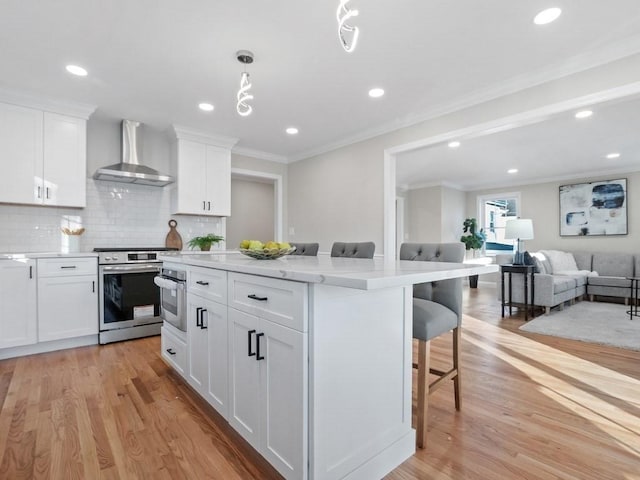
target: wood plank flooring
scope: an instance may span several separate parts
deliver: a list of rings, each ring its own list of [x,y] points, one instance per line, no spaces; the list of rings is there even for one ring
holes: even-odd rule
[[[494,289],[482,286],[466,293],[462,340],[463,408],[455,411],[452,385],[447,385],[430,397],[427,446],[387,476],[388,480],[429,479],[506,479],[629,480],[640,479],[640,353],[521,332],[522,316],[501,319]],[[280,476],[235,433],[213,410],[196,396],[160,359],[159,336],[108,345],[81,348],[0,361],[0,479],[276,479]],[[450,356],[451,336],[446,335],[431,343],[432,366],[444,369]]]

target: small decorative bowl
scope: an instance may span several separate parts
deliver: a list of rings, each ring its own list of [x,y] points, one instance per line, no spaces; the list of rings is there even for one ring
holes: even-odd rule
[[[288,249],[272,249],[254,250],[244,249],[240,248],[239,251],[244,254],[252,258],[260,260],[267,260],[276,259],[289,254],[295,251],[296,247],[292,247]]]

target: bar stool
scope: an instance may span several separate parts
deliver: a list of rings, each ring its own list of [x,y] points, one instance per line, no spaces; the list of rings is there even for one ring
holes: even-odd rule
[[[460,353],[462,309],[462,279],[458,278],[414,285],[413,297],[413,338],[418,339],[418,363],[414,365],[418,372],[417,443],[418,448],[425,448],[426,442],[428,403],[428,395],[432,394],[448,380],[454,380],[454,395],[456,411],[461,409]],[[400,260],[453,262],[460,263],[464,260],[464,243],[434,244],[406,243],[401,245]],[[430,368],[430,340],[450,331],[453,332],[452,368],[446,371]],[[429,384],[429,373],[439,377]]]
[[[291,246],[296,247],[296,250],[289,255],[313,256],[317,256],[318,251],[319,247],[319,243],[290,243]]]
[[[368,259],[373,258],[375,250],[375,242],[357,242],[353,243],[339,242],[334,242],[331,251],[331,257],[369,258]]]

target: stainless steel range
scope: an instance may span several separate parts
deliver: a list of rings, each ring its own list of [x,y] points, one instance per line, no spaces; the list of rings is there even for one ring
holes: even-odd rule
[[[99,253],[99,267],[100,289],[99,293],[100,313],[99,344],[103,344],[118,341],[161,334],[162,319],[160,315],[160,289],[154,282],[154,278],[161,270],[162,263],[158,258],[159,253],[174,249],[160,247],[156,248],[97,248],[93,250]]]

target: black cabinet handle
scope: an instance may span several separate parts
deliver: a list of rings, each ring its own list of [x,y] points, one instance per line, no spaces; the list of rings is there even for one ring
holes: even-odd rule
[[[37,197],[38,199],[41,198],[41,186],[36,187],[38,188],[37,193]]]
[[[203,210],[206,210],[206,203],[207,202],[203,201]]]
[[[49,191],[50,191],[49,187],[46,187],[46,199],[50,199],[50,196]]]
[[[169,353],[171,355],[176,355],[176,352],[172,350],[174,349],[168,348],[167,347],[166,352]]]
[[[29,266],[29,278],[32,279],[33,277],[33,266]]]
[[[266,357],[260,355],[260,338],[264,336],[264,333],[258,333],[256,336],[256,352],[257,350],[256,360],[262,360]]]
[[[95,293],[95,281],[92,281],[92,293]]]
[[[200,328],[203,329],[207,329],[208,327],[208,325],[204,325],[204,313],[209,311],[206,310],[208,309],[201,309],[200,316]],[[208,318],[208,312],[207,314],[207,320]]]
[[[258,297],[258,296],[254,294],[250,294],[249,296],[248,294],[248,298],[259,301],[267,301],[268,299],[268,297]]]
[[[256,333],[256,330],[250,330],[246,333],[248,333],[248,356],[254,356],[257,354],[254,352],[252,352],[252,343],[251,341],[252,335]]]
[[[62,266],[59,268],[64,269],[75,269],[78,267],[74,265],[75,266]]]
[[[196,325],[197,327],[201,327],[201,313],[202,309],[201,307],[197,307],[196,310]]]
[[[196,282],[198,285],[207,286],[209,285],[209,282],[201,281],[196,281]]]
[[[209,200],[207,203],[207,210],[210,211],[211,209],[211,203]]]

